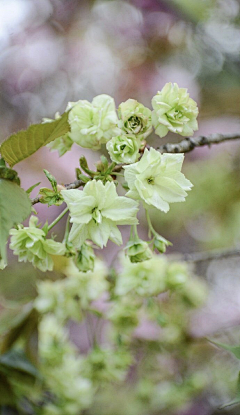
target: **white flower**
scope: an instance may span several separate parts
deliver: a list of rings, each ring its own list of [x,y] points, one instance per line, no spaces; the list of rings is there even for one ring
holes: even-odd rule
[[[87,183],[83,190],[62,190],[63,197],[69,208],[71,217],[71,221],[73,225],[70,232],[69,239],[76,247],[80,247],[84,243],[86,239],[90,239],[101,248],[106,245],[109,239],[118,245],[122,245],[122,236],[116,225],[130,225],[139,223],[136,217],[138,209],[138,203],[133,201],[125,197],[119,197],[116,191],[116,188],[113,182],[108,182],[104,185],[101,181],[92,180]]]
[[[137,200],[143,200],[145,207],[152,206],[160,210],[166,212],[169,210],[169,203],[180,202],[184,201],[187,195],[186,191],[191,189],[192,185],[190,181],[186,179],[181,170],[184,158],[184,154],[161,154],[152,147],[149,152],[146,148],[144,154],[140,161],[128,166],[124,166],[125,171],[124,175],[130,190],[126,194],[127,196]]]

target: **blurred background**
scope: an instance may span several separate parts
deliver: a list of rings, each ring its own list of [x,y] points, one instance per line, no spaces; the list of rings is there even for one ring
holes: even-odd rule
[[[240,132],[240,0],[157,0],[107,1],[81,0],[0,0],[0,123],[0,142],[12,133],[33,123],[41,121],[42,117],[54,118],[56,111],[64,112],[68,101],[76,101],[80,99],[92,100],[94,96],[105,93],[114,97],[117,106],[126,99],[133,98],[150,107],[152,97],[168,82],[177,82],[180,87],[188,88],[191,97],[198,102],[199,110],[199,131],[195,134],[228,133]],[[235,141],[208,148],[199,148],[186,155],[184,173],[194,186],[185,203],[172,205],[168,215],[152,212],[152,219],[157,230],[174,244],[167,252],[189,253],[217,248],[237,248],[240,244],[240,142]],[[196,271],[207,279],[210,293],[206,306],[192,318],[192,329],[193,336],[200,337],[221,333],[239,344],[240,334],[237,328],[240,321],[240,262],[237,258],[201,262]],[[54,174],[59,183],[68,183],[74,180],[79,157],[84,154],[92,164],[98,160],[100,154],[92,153],[77,146],[59,160],[58,153],[51,153],[45,148],[16,167],[25,189],[41,180],[41,186],[47,185],[43,167]],[[229,376],[222,380],[221,355],[212,359],[212,370],[216,372],[216,390],[196,403],[190,396],[188,410],[169,410],[171,414],[192,415],[211,415],[226,400],[231,383],[236,379],[239,369],[233,361],[228,362]],[[12,258],[12,267],[2,272],[1,292],[7,298],[14,299],[34,295],[34,278],[40,273],[23,265],[16,270],[16,261]],[[54,218],[60,209],[37,205],[36,209],[43,223]],[[181,141],[181,137],[168,134],[167,138],[149,137],[149,143],[153,146],[169,142]],[[114,259],[118,248],[110,244],[104,254],[109,263]],[[123,414],[115,409],[103,412],[108,415]],[[228,409],[227,413],[238,414],[239,407]],[[143,238],[148,234],[143,225],[140,233]],[[63,233],[64,224],[60,225],[55,232]],[[93,414],[102,414],[101,409],[95,408]],[[127,241],[128,232],[126,228],[124,235]]]

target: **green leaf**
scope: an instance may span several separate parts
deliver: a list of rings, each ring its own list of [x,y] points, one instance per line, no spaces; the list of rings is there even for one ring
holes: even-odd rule
[[[2,371],[6,370],[6,373],[13,370],[27,374],[35,378],[39,378],[40,376],[38,371],[30,362],[26,357],[24,352],[17,350],[12,350],[0,356],[0,367]]]
[[[6,252],[6,242],[7,242],[10,229],[16,224],[23,222],[31,213],[31,202],[28,196],[24,190],[20,188],[17,184],[11,181],[3,179],[0,179],[0,259],[2,258],[7,263]]]
[[[68,122],[68,111],[62,115],[62,117],[52,122],[40,124],[36,124],[32,125],[26,130],[22,130],[14,134],[13,134],[4,141],[0,148],[0,151],[3,157],[11,167],[35,153],[39,149],[57,138],[62,136],[70,131],[70,126]]]
[[[45,168],[43,171],[47,178],[51,184],[54,191],[57,192],[57,182],[54,176],[49,173],[51,172],[48,172]]]
[[[235,399],[231,401],[226,404],[222,405],[219,409],[223,409],[231,406],[236,405],[240,403],[240,373],[239,371],[237,382],[237,390],[236,397]]]
[[[0,373],[0,405],[10,405],[14,404],[15,400],[15,398],[13,390],[11,385],[7,378],[4,374]]]
[[[208,339],[209,342],[213,344],[230,352],[238,359],[240,360],[240,346],[232,346],[218,342]],[[240,383],[239,384],[240,386]],[[240,387],[239,388],[240,390]]]
[[[39,182],[35,184],[30,187],[26,190],[26,193],[29,194],[38,186],[39,186],[41,182]]]
[[[0,323],[0,335],[1,339],[0,344],[0,353],[4,353],[8,351],[8,350],[15,342],[22,335],[25,328],[31,318],[31,315],[34,315],[33,304],[28,302],[27,304],[15,306],[17,307],[4,310],[1,314]]]

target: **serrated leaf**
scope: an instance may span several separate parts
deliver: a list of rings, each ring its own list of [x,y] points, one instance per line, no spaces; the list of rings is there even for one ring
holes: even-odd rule
[[[7,242],[10,229],[16,224],[23,222],[31,213],[31,202],[28,196],[24,190],[19,187],[16,183],[4,179],[0,179],[0,259],[2,258],[7,263],[6,252],[6,242]]]
[[[0,148],[1,155],[7,162],[11,167],[35,153],[39,149],[57,138],[62,136],[70,131],[70,126],[68,122],[68,112],[65,112],[62,117],[52,122],[46,123],[34,124],[30,126],[27,130],[22,130],[14,134],[13,134],[4,141]]]

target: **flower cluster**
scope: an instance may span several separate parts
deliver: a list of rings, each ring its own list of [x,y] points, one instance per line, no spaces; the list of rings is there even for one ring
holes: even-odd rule
[[[184,263],[169,262],[166,256],[161,255],[171,243],[156,232],[151,222],[149,208],[154,208],[167,213],[171,203],[184,201],[193,184],[182,174],[183,154],[162,154],[145,143],[155,127],[155,133],[162,137],[169,131],[189,136],[197,129],[197,105],[189,96],[186,89],[180,88],[175,84],[167,84],[152,100],[153,112],[133,98],[123,102],[116,108],[113,98],[104,94],[96,96],[91,102],[84,100],[68,103],[63,123],[62,134],[47,146],[52,150],[57,150],[61,156],[75,144],[96,151],[104,145],[109,155],[101,155],[95,170],[91,170],[85,157],[81,156],[76,171],[76,180],[69,185],[62,186],[48,171],[43,170],[53,189],[43,188],[39,189],[39,198],[42,203],[58,206],[64,202],[67,206],[53,222],[40,228],[36,217],[31,216],[28,228],[20,224],[10,231],[11,238],[10,247],[22,262],[28,261],[43,272],[54,270],[54,278],[37,280],[38,295],[33,301],[34,312],[39,318],[39,346],[40,370],[43,377],[43,403],[37,411],[40,415],[77,415],[88,410],[93,413],[91,406],[94,396],[101,392],[104,385],[123,385],[127,377],[138,372],[139,361],[144,373],[145,355],[150,353],[156,372],[149,382],[159,382],[159,345],[173,347],[187,340],[187,325],[186,310],[200,305],[205,297],[205,287],[197,280],[190,277],[188,268]],[[107,247],[109,240],[119,246],[124,243],[119,226],[129,226],[130,238],[118,257],[114,258],[109,267],[95,255],[94,249]],[[85,332],[88,346],[80,355],[71,341],[71,335],[65,328],[71,321]],[[137,228],[138,223],[139,201],[144,205],[148,226],[148,241],[140,239]],[[61,243],[47,237],[48,232],[67,214],[64,238]],[[145,320],[149,326],[154,325],[156,346],[151,348],[147,342],[138,349],[144,337],[141,326]],[[149,388],[136,386],[135,395],[142,393],[146,399],[154,399]],[[117,191],[119,183],[126,190]],[[0,269],[6,265],[0,259]],[[54,121],[45,118],[44,123]],[[60,119],[58,112],[54,118]]]
[[[82,358],[78,356],[74,347],[68,340],[68,334],[59,323],[57,319],[52,315],[47,315],[42,320],[39,327],[39,344],[40,348],[39,352],[42,363],[42,373],[46,381],[46,384],[53,395],[52,399],[44,406],[42,414],[47,415],[63,414],[66,415],[76,415],[80,411],[88,407],[91,402],[93,394],[93,388],[90,380],[82,375]]]
[[[64,255],[66,249],[64,244],[57,242],[52,239],[46,239],[46,232],[42,229],[38,228],[37,225],[38,220],[36,217],[32,216],[29,221],[29,227],[23,227],[22,225],[18,225],[18,229],[13,229],[10,231],[11,239],[10,247],[15,255],[18,255],[19,262],[25,261],[31,262],[33,266],[39,269],[44,272],[48,270],[53,270],[53,264],[52,255]]]
[[[69,113],[68,118],[71,129],[70,132],[48,144],[48,147],[54,150],[58,150],[60,156],[71,149],[73,142],[85,148],[89,148],[93,150],[99,150],[102,144],[107,144],[107,149],[113,162],[128,164],[133,163],[138,160],[140,147],[145,143],[146,138],[150,135],[154,127],[157,135],[164,137],[170,131],[184,136],[191,136],[198,127],[197,118],[198,114],[198,110],[196,102],[190,98],[186,88],[179,88],[177,84],[168,83],[152,99],[153,112],[135,99],[129,99],[119,105],[117,113],[113,98],[108,95],[104,94],[96,96],[91,103],[85,100],[80,100],[76,102],[69,102],[66,109]],[[44,118],[42,122],[51,122],[51,119]],[[59,113],[56,113],[56,120],[60,117]]]

